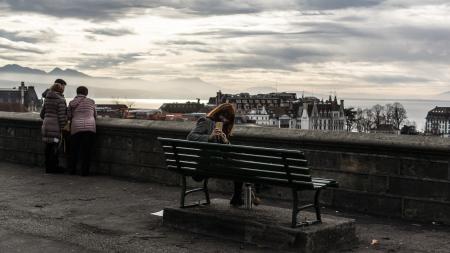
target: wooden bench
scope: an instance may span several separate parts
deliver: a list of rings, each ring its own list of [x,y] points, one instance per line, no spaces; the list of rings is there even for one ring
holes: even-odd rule
[[[208,188],[208,178],[226,179],[244,182],[278,186],[291,188],[293,197],[292,222],[292,227],[309,225],[321,222],[321,216],[319,200],[321,190],[327,187],[338,187],[338,183],[333,179],[312,178],[304,155],[302,151],[238,145],[228,145],[158,137],[164,152],[167,168],[182,175],[182,186],[180,204],[181,208],[202,204],[210,204]],[[199,191],[205,192],[205,202],[191,205],[185,205],[185,199],[187,195]],[[305,190],[315,191],[314,202],[299,206],[298,192]],[[298,222],[298,216],[301,210],[314,207],[317,220]],[[203,187],[189,190],[187,189],[186,176],[195,176],[204,178]]]

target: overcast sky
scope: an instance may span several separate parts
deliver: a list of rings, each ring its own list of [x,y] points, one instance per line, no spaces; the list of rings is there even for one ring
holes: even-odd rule
[[[186,77],[198,77],[211,84],[232,89],[244,89],[257,86],[276,87],[280,90],[313,92],[324,94],[336,91],[338,95],[347,96],[359,94],[388,97],[420,97],[450,91],[450,5],[447,0],[257,0],[250,1],[240,0],[158,0],[154,1],[136,0],[0,0],[0,65],[14,63],[48,71],[55,67],[73,68],[93,76],[134,77],[155,81]]]

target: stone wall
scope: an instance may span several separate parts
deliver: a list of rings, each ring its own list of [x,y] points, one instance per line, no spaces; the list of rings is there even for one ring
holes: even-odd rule
[[[315,176],[334,178],[340,183],[340,188],[324,191],[323,198],[324,204],[338,208],[372,214],[427,222],[434,221],[450,224],[450,139],[436,137],[402,136],[370,134],[319,132],[287,129],[237,127],[231,141],[237,144],[300,149],[305,151]],[[156,140],[157,136],[176,138],[184,138],[194,123],[186,122],[167,122],[111,119],[99,119],[98,124],[98,132],[93,170],[98,173],[147,181],[155,181],[168,184],[178,184],[179,177],[165,169],[160,145]],[[0,113],[0,160],[42,166],[43,162],[43,146],[40,135],[41,122],[36,114]],[[269,187],[263,189],[262,195],[275,198],[290,199],[292,195],[288,189]],[[213,181],[211,185],[212,190],[227,191],[231,189],[231,182]],[[305,199],[311,195],[304,194]]]

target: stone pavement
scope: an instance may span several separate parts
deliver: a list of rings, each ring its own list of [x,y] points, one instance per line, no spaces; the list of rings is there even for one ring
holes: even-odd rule
[[[100,176],[84,177],[65,175],[45,175],[42,169],[7,163],[0,163],[0,252],[178,252],[271,252],[271,250],[251,245],[245,245],[229,241],[177,231],[162,227],[162,217],[150,215],[168,206],[177,206],[179,188],[152,183],[134,182],[115,178]],[[358,246],[345,252],[450,252],[450,227],[428,224],[414,224],[406,222],[338,212],[324,208],[325,213],[331,213],[357,219],[357,233],[360,239]],[[288,207],[289,203],[264,200],[265,204]],[[227,197],[220,194],[213,194],[212,197]],[[371,240],[377,240],[378,242],[371,246]]]

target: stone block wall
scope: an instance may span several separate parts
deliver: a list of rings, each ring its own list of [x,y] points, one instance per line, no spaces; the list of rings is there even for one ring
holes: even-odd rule
[[[323,191],[322,199],[324,204],[337,208],[383,216],[428,222],[434,221],[450,224],[450,140],[437,137],[405,136],[370,134],[320,132],[285,129],[236,127],[232,142],[238,144],[284,148],[299,149],[304,151],[315,176],[336,179],[340,184],[340,188]],[[111,119],[99,119],[98,124],[98,131],[93,169],[97,173],[146,181],[152,181],[174,185],[179,184],[179,177],[165,169],[161,148],[156,139],[157,136],[176,138],[184,138],[193,126],[191,122],[167,122]],[[41,121],[36,114],[20,114],[0,112],[0,159],[6,161],[43,167],[43,145],[40,134]],[[263,187],[261,194],[265,197],[291,199],[291,193],[289,189],[274,187]],[[231,191],[231,182],[213,180],[210,186],[213,191]],[[310,198],[312,194],[304,193],[302,198]]]

